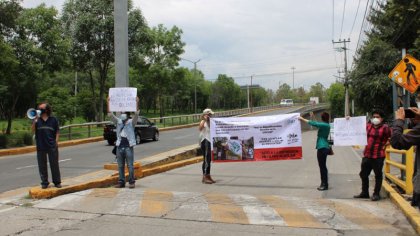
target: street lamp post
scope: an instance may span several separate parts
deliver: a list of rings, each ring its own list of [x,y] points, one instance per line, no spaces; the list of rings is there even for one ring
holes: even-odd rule
[[[292,88],[294,91],[294,70],[297,69],[293,66],[291,67],[292,71]]]
[[[197,63],[201,61],[201,59],[196,60],[198,61],[193,61],[183,58],[179,58],[182,60],[187,61],[194,64],[194,113],[197,114],[197,90],[196,92],[197,84],[196,80],[197,70]]]

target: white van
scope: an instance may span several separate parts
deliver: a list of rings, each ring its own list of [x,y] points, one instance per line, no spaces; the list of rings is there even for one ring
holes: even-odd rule
[[[294,105],[293,100],[294,99],[282,99],[280,103],[281,106],[292,106]]]

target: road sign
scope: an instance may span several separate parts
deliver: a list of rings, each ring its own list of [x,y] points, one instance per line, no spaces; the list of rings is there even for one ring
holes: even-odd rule
[[[407,90],[411,93],[416,92],[418,87],[420,84],[420,62],[415,58],[407,54],[397,65],[391,72],[388,76],[391,80]]]

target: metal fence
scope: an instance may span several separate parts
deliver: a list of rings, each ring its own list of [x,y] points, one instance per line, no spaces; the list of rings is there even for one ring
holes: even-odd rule
[[[110,123],[110,121],[105,121],[103,122],[92,122],[88,123],[67,125],[60,128],[60,134],[61,140],[68,140],[91,137],[100,136],[103,134],[103,128],[105,125]],[[201,120],[201,112],[200,114],[196,114],[173,116],[162,117],[152,118],[147,118],[152,122],[156,124],[159,127],[163,128],[173,126],[189,124],[196,123]],[[214,117],[227,117],[240,115],[247,114],[252,112],[256,112],[263,111],[280,108],[285,106],[275,105],[271,105],[269,106],[265,106],[232,110],[225,111],[215,112]],[[324,109],[328,106],[324,104],[311,105],[303,104],[295,104],[294,107],[305,106],[301,108],[296,110],[296,112],[307,113],[310,111],[315,111]]]
[[[395,184],[402,188],[406,194],[413,194],[413,189],[412,178],[414,170],[414,148],[412,147],[408,150],[400,150],[394,149],[389,146],[385,151],[385,177]],[[391,172],[391,167],[397,168],[401,170],[405,171],[405,180],[392,173]],[[402,155],[399,158],[405,155],[406,159],[405,164],[402,160],[400,161],[396,161],[391,159],[391,153],[400,154]]]

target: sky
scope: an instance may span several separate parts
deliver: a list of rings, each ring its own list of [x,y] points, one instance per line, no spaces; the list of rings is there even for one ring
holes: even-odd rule
[[[313,85],[318,82],[328,87],[337,80],[338,71],[344,71],[344,52],[339,52],[334,48],[343,47],[343,44],[333,44],[332,41],[346,40],[350,39],[347,52],[348,68],[351,67],[356,48],[365,11],[367,0],[215,0],[133,0],[134,7],[141,9],[150,28],[162,24],[169,29],[175,25],[183,31],[182,38],[186,45],[180,66],[193,68],[193,63],[187,61],[199,61],[196,68],[204,73],[206,80],[214,81],[220,73],[233,77],[237,84],[244,85],[253,84],[258,84],[262,87],[277,90],[280,84],[286,83],[295,88],[302,87],[307,90]],[[55,6],[59,11],[66,0],[23,0],[23,6],[28,8],[35,7],[43,2],[48,6]]]

